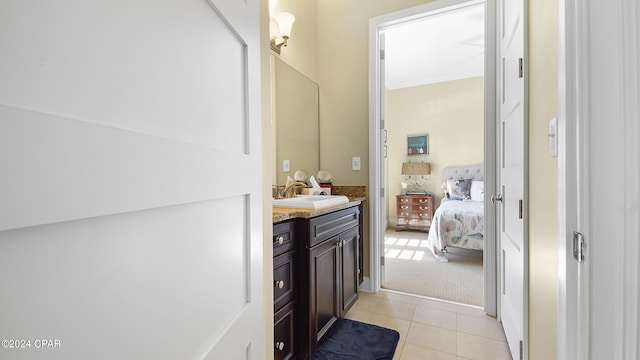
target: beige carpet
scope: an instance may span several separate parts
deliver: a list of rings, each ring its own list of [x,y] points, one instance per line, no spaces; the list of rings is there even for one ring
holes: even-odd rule
[[[483,306],[483,275],[482,252],[478,251],[450,248],[447,256],[450,262],[441,262],[435,259],[432,254],[426,247],[427,233],[406,231],[397,232],[393,229],[388,229],[385,234],[385,279],[382,288],[467,304]]]

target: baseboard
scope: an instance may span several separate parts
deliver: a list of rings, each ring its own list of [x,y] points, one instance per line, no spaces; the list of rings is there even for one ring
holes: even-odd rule
[[[369,277],[365,276],[364,278],[363,276],[363,280],[362,284],[360,284],[358,289],[359,289],[360,292],[370,293],[374,293],[373,289],[371,289],[371,282]]]

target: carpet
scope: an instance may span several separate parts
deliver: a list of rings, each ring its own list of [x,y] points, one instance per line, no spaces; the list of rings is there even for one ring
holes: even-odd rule
[[[314,354],[312,360],[392,360],[400,336],[397,331],[374,325],[360,322],[348,319],[340,319],[325,336]]]
[[[392,290],[471,305],[483,306],[484,292],[483,260],[481,251],[464,249],[450,248],[447,255],[449,262],[438,262],[426,246],[427,233],[404,231],[400,232],[390,229],[385,232],[385,278],[382,287],[386,289]]]

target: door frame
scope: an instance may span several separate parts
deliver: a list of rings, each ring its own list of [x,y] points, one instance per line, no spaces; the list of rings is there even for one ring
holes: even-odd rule
[[[377,292],[381,287],[381,266],[383,254],[380,245],[384,238],[384,231],[386,227],[386,213],[382,213],[387,196],[384,168],[382,124],[381,104],[384,100],[379,81],[380,62],[379,55],[379,34],[387,27],[482,2],[486,3],[485,38],[485,134],[484,156],[485,170],[485,188],[496,188],[496,152],[495,139],[497,98],[496,93],[496,0],[438,0],[430,3],[371,18],[369,24],[369,115],[370,119],[369,132],[369,162],[370,234],[369,238],[370,266],[370,278],[366,278],[361,288],[364,291]],[[484,305],[486,314],[497,316],[497,253],[495,220],[495,208],[487,201],[485,205],[485,249],[483,253],[484,271]]]
[[[637,206],[640,196],[637,180],[640,175],[640,164],[637,159],[640,149],[638,145],[640,106],[636,101],[640,95],[640,37],[639,33],[640,7],[635,0],[623,0],[613,3],[597,0],[584,1],[559,0],[559,37],[558,116],[559,143],[558,252],[558,359],[590,359],[606,354],[613,358],[637,359],[640,354],[640,267],[637,260],[640,254],[637,236],[640,231],[640,211]],[[579,264],[572,259],[572,231],[584,233],[586,245],[584,262]],[[611,191],[607,188],[621,188],[622,192]],[[596,139],[598,149],[590,151]]]

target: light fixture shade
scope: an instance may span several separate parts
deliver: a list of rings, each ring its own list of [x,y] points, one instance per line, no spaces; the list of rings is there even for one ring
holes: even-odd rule
[[[403,163],[402,166],[401,174],[404,175],[429,175],[430,173],[430,163],[414,163],[408,162],[410,163]]]
[[[270,37],[271,39],[276,38],[281,38],[281,34],[279,26],[277,22],[273,19],[271,19],[270,22]]]
[[[270,17],[274,12],[275,8],[278,2],[278,0],[269,0],[269,11]]]
[[[290,37],[292,26],[295,20],[295,16],[293,14],[286,12],[284,12],[277,15],[277,19],[276,20],[278,24],[281,36],[286,37]]]

